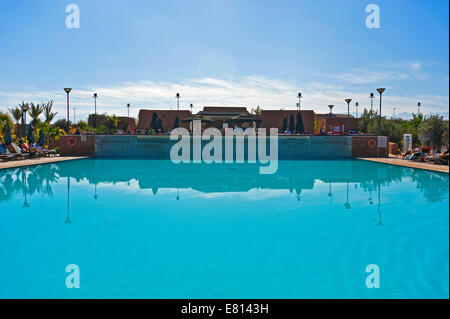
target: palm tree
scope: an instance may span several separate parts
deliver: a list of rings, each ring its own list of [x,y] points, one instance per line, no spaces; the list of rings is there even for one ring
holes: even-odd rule
[[[16,122],[16,125],[18,125],[20,120],[21,120],[22,114],[22,109],[19,107],[16,107],[12,108],[8,108],[9,111],[13,118]]]
[[[45,122],[47,123],[51,123],[57,114],[57,112],[52,112],[52,108],[54,103],[54,100],[52,100],[45,104],[44,109]]]
[[[110,116],[108,116],[109,120],[108,130],[109,129],[114,129],[118,127],[118,117],[114,114]]]
[[[31,123],[33,126],[34,127],[35,127],[39,120],[39,116],[41,115],[45,108],[38,104],[36,105],[33,103],[31,103],[30,106],[28,113],[31,117],[33,119]]]
[[[253,109],[251,110],[252,114],[259,115],[260,115],[262,110],[259,105],[258,105],[256,109]]]

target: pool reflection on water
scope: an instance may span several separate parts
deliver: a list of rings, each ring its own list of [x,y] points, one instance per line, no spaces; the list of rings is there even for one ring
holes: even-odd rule
[[[175,164],[165,161],[87,159],[55,164],[0,171],[0,231],[2,235],[0,246],[0,297],[75,298],[95,297],[131,298],[448,298],[448,209],[449,187],[447,174],[355,160],[337,161],[280,161],[277,174],[260,176],[257,164]],[[64,287],[64,266],[71,263],[80,264],[83,282],[80,289],[70,290]],[[368,289],[365,285],[365,267],[373,262],[381,267],[381,289]]]

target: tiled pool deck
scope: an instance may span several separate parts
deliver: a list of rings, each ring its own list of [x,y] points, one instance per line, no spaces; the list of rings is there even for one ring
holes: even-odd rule
[[[429,163],[417,162],[405,160],[401,159],[403,158],[390,157],[388,158],[358,158],[358,159],[387,164],[408,167],[421,169],[435,171],[449,174],[449,166],[445,165],[438,165]]]
[[[39,165],[43,164],[60,162],[81,159],[88,158],[88,156],[68,157],[70,156],[64,157],[57,156],[55,157],[46,157],[30,159],[4,162],[0,162],[0,170],[4,169],[20,167],[26,166]]]

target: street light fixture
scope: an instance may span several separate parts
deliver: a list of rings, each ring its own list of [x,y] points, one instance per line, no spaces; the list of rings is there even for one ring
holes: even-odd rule
[[[350,116],[350,110],[349,112],[350,108],[349,105],[352,100],[353,99],[347,98],[349,99],[345,99],[345,101],[348,105],[348,119]]]
[[[21,106],[22,112],[22,137],[25,137],[26,133],[26,115],[29,109],[29,105],[24,103],[22,103],[22,108]]]
[[[378,88],[377,90],[380,95],[379,116],[378,114],[378,136],[380,136],[381,130],[381,121],[382,103],[382,94],[385,90],[385,88]]]
[[[391,118],[395,119],[395,113],[396,107],[394,107],[393,110],[393,117]]]
[[[417,103],[418,111],[418,116],[420,113],[421,102],[419,102]]]
[[[94,100],[94,128],[98,127],[96,126],[97,122],[97,105],[96,101],[98,96],[97,92],[96,94],[95,92],[93,96]]]
[[[179,105],[180,93],[176,93],[177,103],[177,110],[179,110]]]
[[[299,112],[301,109],[301,105],[302,93],[298,93],[297,98],[298,96],[299,101],[297,105],[298,109]]]
[[[64,88],[64,90],[67,94],[67,134],[71,133],[69,131],[70,120],[69,107],[69,93],[70,93],[72,89],[70,88]]]
[[[190,105],[191,113],[192,115],[193,109],[193,104],[192,103]]]
[[[130,110],[130,103],[127,104],[128,118],[130,117],[130,112],[129,114]]]
[[[348,98],[346,99],[345,100],[345,101],[348,105],[347,123],[347,132],[349,132],[349,126],[350,110],[350,101],[351,103],[352,99]]]
[[[355,103],[356,111],[356,118],[358,118],[358,109],[359,103],[357,102]]]
[[[370,109],[372,113],[373,111],[373,99],[375,98],[374,93],[370,93],[369,99],[370,97],[371,101],[371,109]]]
[[[328,105],[328,106],[330,110],[330,117],[332,117],[332,110],[334,106],[335,105]]]

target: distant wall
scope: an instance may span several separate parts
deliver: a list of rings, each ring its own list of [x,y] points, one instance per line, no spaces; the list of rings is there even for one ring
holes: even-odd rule
[[[171,147],[178,141],[171,141],[168,135],[153,136],[119,135],[100,135],[96,136],[86,136],[86,141],[81,141],[81,136],[62,136],[60,139],[60,153],[64,156],[82,156],[80,155],[116,158],[153,159],[165,160],[170,159],[170,153]],[[332,159],[358,157],[377,157],[378,138],[375,136],[278,136],[278,159],[283,160],[320,159]],[[381,157],[388,157],[387,137],[380,137],[382,141],[386,142],[385,147],[379,147],[378,154]],[[75,138],[77,142],[72,146],[68,143],[70,138]],[[246,138],[244,143],[245,153],[245,158],[247,158],[247,140]],[[223,159],[225,152],[224,140],[222,141]],[[202,148],[210,141],[202,141]],[[270,144],[268,140],[267,144],[268,150]],[[191,154],[193,153],[191,142]]]
[[[282,129],[284,117],[288,119],[288,128],[290,123],[289,119],[292,114],[296,122],[298,111],[280,110],[261,110],[261,121],[260,126],[267,129],[274,128],[278,128],[279,132]],[[314,133],[314,112],[309,110],[300,111],[302,118],[302,120],[305,130],[312,134]]]
[[[318,129],[319,131],[321,127],[324,132],[333,132],[333,127],[337,126],[341,128],[344,127],[344,132],[348,132],[348,130],[357,131],[359,131],[359,123],[360,119],[356,118],[350,118],[334,117],[330,117],[328,118],[321,118],[317,119]],[[342,128],[341,131],[342,133]]]
[[[169,136],[98,136],[95,143],[96,151],[96,156],[103,157],[133,158],[140,159],[156,159],[165,160],[170,159],[170,149],[177,141],[170,141]],[[330,137],[296,136],[285,137],[281,136],[278,140],[278,159],[283,160],[310,159],[350,158],[352,154],[352,144],[351,137],[343,136]],[[245,158],[247,159],[248,142],[244,140]],[[222,141],[223,159],[225,159],[225,145]],[[208,143],[208,141],[201,141],[202,147]],[[269,150],[269,141],[266,142]],[[191,157],[193,151],[191,146]]]
[[[390,141],[388,145],[389,149],[389,154],[395,155],[399,155],[398,154],[399,147],[397,143],[391,143]]]
[[[81,135],[72,135],[70,136],[60,136],[59,143],[59,148],[60,146],[59,152],[61,156],[95,156],[95,144],[96,136],[84,136],[83,139]],[[75,141],[75,143],[72,142]]]
[[[150,128],[151,121],[152,119],[153,113],[156,113],[158,118],[161,118],[164,131],[166,132],[173,129],[176,117],[180,118],[179,119],[179,127],[183,127],[189,130],[189,123],[183,123],[182,120],[188,118],[192,117],[192,113],[187,110],[182,110],[178,111],[174,110],[140,110],[139,115],[139,120],[138,127],[142,130],[146,130]]]
[[[134,118],[128,117],[119,117],[118,120],[118,124],[119,128],[126,131],[128,130],[132,132],[136,129],[136,122]]]
[[[96,156],[101,157],[126,158],[151,159],[170,159],[170,150],[172,146],[177,141],[171,141],[169,136],[131,136],[97,136],[95,144],[96,152]]]
[[[388,157],[388,137],[368,136],[352,136],[352,157],[378,157]],[[384,139],[386,143],[385,145],[379,144],[379,142]]]
[[[281,136],[279,139],[279,160],[286,160],[309,159],[329,159],[352,158],[352,141],[351,137],[345,136]]]

